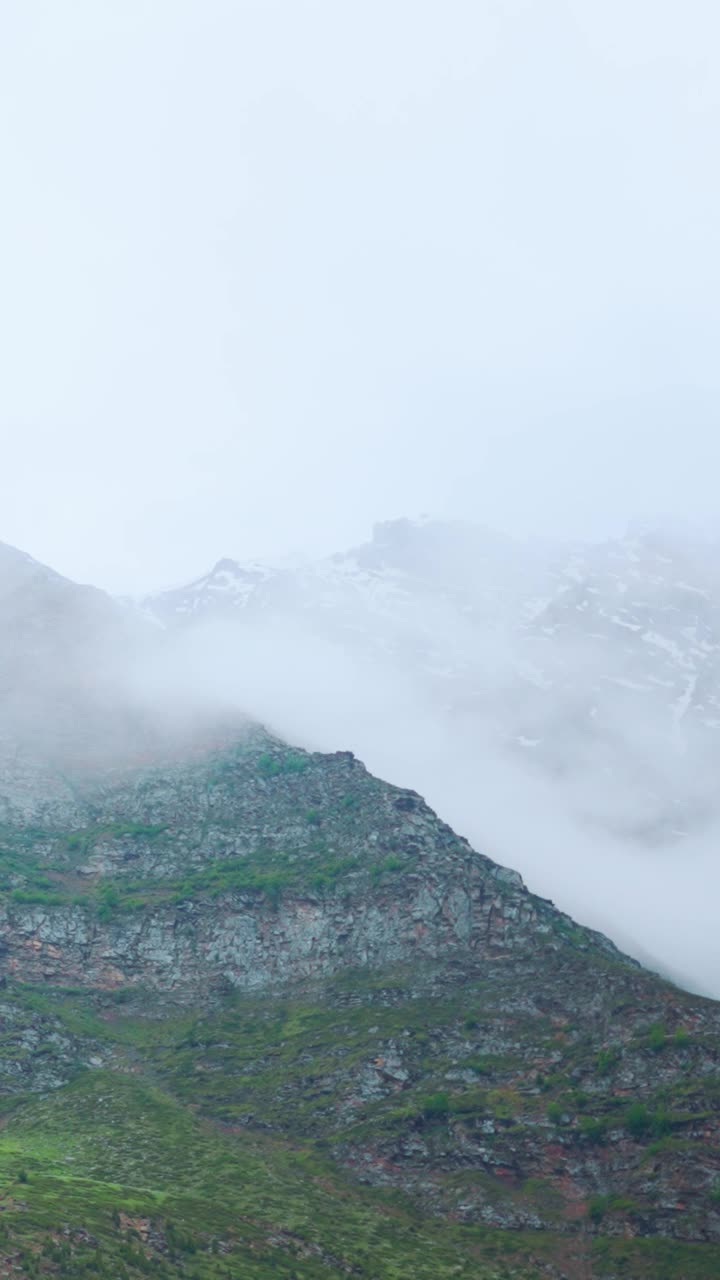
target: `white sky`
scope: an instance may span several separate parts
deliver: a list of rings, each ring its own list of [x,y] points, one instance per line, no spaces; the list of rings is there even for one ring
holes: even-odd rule
[[[373,519],[423,512],[464,514],[511,531],[597,535],[618,530],[630,517],[663,512],[715,522],[720,468],[720,251],[720,8],[709,0],[190,0],[7,0],[0,14],[0,437],[0,536],[75,577],[123,591],[165,584],[205,570],[218,556],[330,551],[363,538]]]

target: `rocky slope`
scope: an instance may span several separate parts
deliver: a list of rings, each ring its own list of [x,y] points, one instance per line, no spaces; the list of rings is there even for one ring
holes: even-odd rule
[[[494,950],[562,939],[571,921],[526,891],[519,876],[479,854],[437,819],[417,795],[375,780],[349,752],[326,756],[291,750],[259,728],[248,726],[234,748],[103,776],[64,776],[65,793],[48,800],[40,787],[35,812],[19,811],[0,836],[7,894],[0,908],[0,945],[6,972],[21,979],[111,987],[132,982],[191,995],[221,984],[251,990],[367,965],[377,968],[420,959],[447,960],[456,954],[479,961]],[[598,934],[594,946],[613,950]],[[13,813],[11,796],[6,798],[6,816]]]
[[[5,1194],[0,1257],[26,1274],[294,1277],[572,1277],[710,1277],[720,1265],[720,1005],[685,994],[626,959],[605,938],[578,926],[446,827],[416,795],[373,778],[349,753],[307,755],[248,724],[235,738],[126,768],[65,770],[48,797],[44,778],[27,781],[18,804],[13,774],[3,781],[5,821],[0,842],[2,1011],[11,1070],[0,1073],[8,1114],[0,1138]]]

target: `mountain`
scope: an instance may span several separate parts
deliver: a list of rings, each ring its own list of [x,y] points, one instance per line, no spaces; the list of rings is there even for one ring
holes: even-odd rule
[[[128,609],[97,588],[78,585],[12,547],[0,543],[0,607],[3,623],[0,636],[0,752],[12,758],[22,748],[35,757],[67,757],[69,753],[90,751],[93,756],[109,747],[108,736],[120,731],[122,720],[134,731],[125,674],[149,624],[140,620],[135,609]]]
[[[77,584],[12,547],[0,543],[0,782],[5,788],[0,814],[15,814],[19,806],[34,813],[40,795],[43,803],[63,804],[63,778],[82,771],[114,768],[131,760],[148,760],[176,748],[186,749],[200,737],[215,741],[226,732],[232,735],[244,718],[235,708],[205,707],[189,693],[180,704],[175,690],[170,698],[148,681],[162,664],[167,647],[163,629],[133,604],[117,600],[95,587]]]
[[[720,1005],[677,989],[623,956],[607,939],[576,924],[446,827],[416,793],[377,780],[349,753],[305,753],[248,724],[233,742],[96,771],[78,767],[57,777],[52,804],[38,790],[33,813],[15,808],[0,834],[0,978],[3,1213],[0,1225],[0,1269],[30,1275],[332,1280],[335,1276],[547,1280],[708,1279],[720,1266]]]
[[[620,836],[652,842],[671,842],[705,827],[719,817],[714,778],[720,726],[720,576],[718,548],[690,535],[637,531],[620,539],[589,546],[528,546],[470,524],[399,520],[376,526],[371,543],[301,568],[279,570],[222,559],[208,575],[185,587],[147,597],[142,607],[169,629],[232,621],[283,627],[290,620],[302,623],[312,637],[339,644],[363,661],[383,662],[391,672],[411,672],[449,723],[491,734],[498,749],[523,756],[530,768],[554,781],[593,778],[594,785],[571,799],[584,820]]]
[[[227,1280],[330,1280],[343,1274],[373,1280],[537,1280],[706,1280],[720,1271],[720,1005],[667,982],[527,888],[520,876],[453,831],[414,790],[375,777],[350,751],[317,752],[290,745],[248,717],[225,687],[231,670],[242,665],[251,690],[263,656],[271,681],[283,673],[261,620],[255,664],[240,644],[253,612],[308,608],[325,673],[330,633],[358,652],[372,676],[413,663],[436,706],[458,708],[472,685],[463,661],[493,625],[505,642],[511,624],[553,651],[578,606],[556,589],[549,601],[529,594],[527,561],[482,532],[404,527],[377,535],[372,547],[318,567],[256,575],[224,657],[225,620],[169,625],[177,609],[135,608],[69,582],[9,548],[3,555],[3,754],[0,760],[0,1275]],[[460,564],[458,542],[507,565],[496,588],[445,572],[443,555]],[[436,623],[441,596],[447,619],[470,616],[469,641],[450,670],[433,665],[448,640]],[[482,674],[485,705],[512,706],[505,689],[489,688],[486,657],[469,670]],[[627,901],[628,880],[603,867],[611,891]],[[207,667],[225,694],[202,704]],[[648,915],[649,881],[631,904],[636,916]],[[473,796],[480,822],[491,790]],[[555,575],[551,556],[529,578]],[[197,635],[202,671],[188,661]],[[338,581],[348,608],[336,606]]]
[[[710,905],[720,886],[715,850],[720,818],[716,781],[720,723],[720,592],[717,545],[685,530],[633,529],[626,536],[594,545],[525,544],[471,524],[400,520],[378,525],[367,545],[306,565],[275,569],[225,560],[196,583],[144,599],[142,609],[163,627],[171,650],[185,653],[192,673],[289,737],[326,750],[341,741],[362,756],[374,770],[421,789],[433,805],[501,861],[515,863],[534,888],[551,894],[566,910],[617,936],[633,953],[706,992],[720,993],[720,953]],[[634,909],[638,893],[647,898],[644,912]]]

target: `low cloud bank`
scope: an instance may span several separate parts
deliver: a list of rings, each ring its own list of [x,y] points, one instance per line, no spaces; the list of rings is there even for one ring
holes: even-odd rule
[[[532,890],[549,898],[580,921],[603,931],[631,954],[675,980],[702,993],[720,995],[720,949],[715,920],[720,881],[715,824],[674,843],[658,838],[633,839],[620,833],[643,821],[643,786],[631,778],[624,788],[607,780],[602,759],[585,759],[578,771],[560,769],[554,777],[538,770],[529,755],[502,745],[504,729],[491,696],[483,713],[453,714],[424,681],[382,657],[367,658],[288,617],[251,625],[216,624],[173,635],[134,669],[133,696],[173,715],[246,713],[300,746],[325,751],[352,749],[375,774],[420,792],[438,813],[485,854],[520,871]],[[654,736],[654,725],[627,724],[640,758]],[[485,657],[494,682],[502,681],[502,645],[493,641]],[[683,768],[684,753],[667,750],[667,770]]]

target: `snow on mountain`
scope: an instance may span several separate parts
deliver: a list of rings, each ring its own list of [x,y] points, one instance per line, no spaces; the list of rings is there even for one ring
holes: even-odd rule
[[[358,665],[412,679],[452,732],[471,738],[475,731],[540,775],[576,784],[574,802],[586,821],[641,840],[672,840],[714,818],[719,807],[714,794],[715,761],[720,740],[720,566],[715,547],[698,539],[641,530],[598,545],[527,545],[468,523],[398,520],[377,525],[369,543],[301,568],[280,569],[222,559],[207,576],[180,589],[146,598],[144,608],[170,629],[228,620],[278,630],[299,624],[312,639],[339,647]]]

